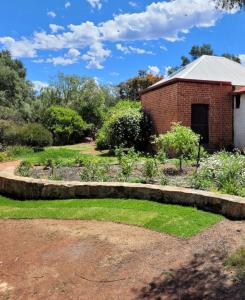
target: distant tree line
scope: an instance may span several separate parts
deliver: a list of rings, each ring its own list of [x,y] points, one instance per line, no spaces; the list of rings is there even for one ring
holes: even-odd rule
[[[181,56],[181,65],[179,66],[171,67],[168,71],[168,75],[170,75],[177,71],[181,68],[185,66],[193,61],[197,59],[203,55],[216,55],[211,45],[209,44],[204,44],[200,46],[198,45],[193,45],[190,51],[189,52],[189,56]],[[223,53],[221,56],[225,57],[234,61],[238,63],[241,63],[239,56],[229,53]]]

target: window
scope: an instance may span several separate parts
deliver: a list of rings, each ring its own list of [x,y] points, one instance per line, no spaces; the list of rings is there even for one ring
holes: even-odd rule
[[[239,109],[240,107],[241,98],[240,95],[236,95],[235,100],[236,105],[236,109]]]

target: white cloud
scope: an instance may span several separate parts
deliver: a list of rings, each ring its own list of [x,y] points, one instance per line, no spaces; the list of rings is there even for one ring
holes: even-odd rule
[[[119,44],[116,44],[117,51],[118,50],[124,53],[125,54],[135,53],[138,54],[149,54],[153,55],[153,52],[152,51],[148,51],[144,49],[140,48],[138,48],[130,46],[127,47],[122,45],[122,44],[118,43]]]
[[[40,81],[32,81],[34,88],[34,90],[38,92],[42,90],[40,89],[46,88],[44,87],[48,87],[48,83]]]
[[[102,7],[102,5],[101,0],[87,0],[87,1],[92,7],[93,8],[101,9]]]
[[[65,8],[67,8],[71,6],[71,3],[69,1],[65,3]]]
[[[99,43],[96,43],[91,46],[89,51],[85,54],[82,57],[83,60],[88,62],[87,67],[89,69],[95,68],[96,69],[103,69],[103,65],[102,64],[105,60],[106,58],[110,56],[111,52],[110,50],[104,49],[102,44],[98,42]]]
[[[64,30],[64,27],[59,25],[54,24],[50,24],[49,26],[53,34],[54,33],[58,33],[56,32],[60,31]]]
[[[155,75],[159,75],[160,73],[160,69],[156,66],[148,66],[148,72],[154,74]]]
[[[166,46],[161,45],[160,48],[162,50],[167,51],[168,50]]]
[[[129,1],[129,5],[132,7],[137,7],[139,5],[137,3],[133,1]]]
[[[245,54],[241,54],[240,56],[239,54],[239,57],[241,61],[241,63],[245,65]]]
[[[76,59],[64,57],[63,56],[59,56],[57,57],[49,58],[45,61],[48,63],[51,63],[56,66],[59,65],[65,66],[74,64],[78,61],[74,60]]]
[[[78,49],[73,48],[69,49],[69,50],[67,54],[68,56],[73,57],[78,57],[82,54],[77,50]]]
[[[104,44],[107,42],[114,42],[121,46],[119,50],[125,53],[148,54],[153,53],[144,49],[128,46],[126,47],[119,43],[141,40],[139,41],[145,41],[163,39],[171,41],[180,40],[193,28],[214,26],[216,22],[225,12],[221,10],[217,10],[212,0],[174,0],[170,1],[161,1],[148,5],[145,10],[139,13],[127,14],[122,13],[109,20],[97,25],[89,21],[76,25],[72,24],[68,26],[64,32],[60,33],[61,28],[53,27],[52,35],[44,31],[34,32],[31,38],[22,37],[17,40],[9,36],[0,37],[0,45],[10,50],[14,57],[36,57],[41,49],[51,51],[75,49],[81,52],[84,51],[81,55],[81,59],[87,61],[87,67],[103,68],[103,63],[111,54],[110,50],[105,48]],[[94,8],[101,8],[101,1],[97,0],[87,0]],[[55,13],[50,11],[49,16],[56,17]],[[67,57],[63,57],[67,64],[70,62]],[[62,62],[59,56],[58,62]]]
[[[56,17],[56,13],[52,11],[48,11],[47,14],[49,17],[54,18]]]
[[[14,57],[28,57],[32,58],[36,56],[36,51],[33,47],[33,45],[32,41],[27,39],[23,38],[22,39],[17,41],[14,39],[10,37],[0,37],[0,44],[2,44],[11,52]]]
[[[114,19],[103,23],[101,27],[101,31],[104,39],[112,41],[125,40],[152,40],[162,38],[171,41],[179,40],[183,35],[188,33],[191,28],[196,27],[207,27],[214,26],[216,21],[221,17],[221,11],[217,10],[213,1],[207,0],[193,0],[189,1],[183,0],[174,0],[169,2],[164,1],[153,3],[146,7],[146,10],[140,13],[126,14],[122,14],[114,17]]]
[[[115,72],[111,72],[110,75],[111,76],[116,77],[120,75],[120,73],[113,71]]]

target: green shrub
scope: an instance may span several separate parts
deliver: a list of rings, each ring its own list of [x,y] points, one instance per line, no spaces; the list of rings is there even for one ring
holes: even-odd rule
[[[59,145],[75,143],[81,141],[85,134],[85,132],[89,127],[88,125],[75,110],[68,108],[60,106],[51,106],[46,112],[44,118],[43,123],[49,130],[53,135],[55,144]]]
[[[243,196],[245,195],[244,186],[245,188],[245,157],[239,153],[230,153],[223,151],[206,158],[202,159],[199,168],[195,174],[191,178],[192,187],[200,189],[212,189],[222,191],[220,192],[231,194]]]
[[[24,177],[30,177],[31,175],[31,170],[32,164],[28,161],[22,161],[18,167],[17,170],[18,174],[19,174]]]
[[[88,182],[104,182],[109,180],[110,178],[109,174],[110,170],[110,165],[108,164],[101,164],[97,162],[87,161],[83,163],[85,164],[84,165],[82,171],[81,170],[80,175],[81,181]]]
[[[144,163],[143,168],[143,175],[146,179],[146,181],[151,182],[156,175],[157,177],[158,171],[158,165],[156,159],[152,158],[147,158]]]
[[[19,143],[19,132],[21,127],[12,121],[2,120],[0,120],[0,142],[1,144],[10,145],[14,145]]]
[[[102,149],[114,149],[122,144],[125,148],[134,147],[140,150],[145,149],[153,132],[153,127],[149,117],[143,112],[141,110],[140,104],[130,101],[120,101],[112,108],[108,112],[105,117],[104,123],[102,127],[97,134],[96,139],[97,148]]]
[[[199,146],[199,139],[200,139],[199,135],[193,132],[190,128],[183,126],[178,123],[174,123],[172,126],[170,131],[165,134],[160,135],[159,137],[155,139],[155,143],[156,143],[160,151],[164,151],[168,154],[170,154],[179,159],[179,168],[181,172],[182,170],[183,160],[193,158],[193,155],[196,154]]]
[[[31,123],[22,127],[19,132],[19,142],[23,145],[32,147],[37,149],[41,149],[47,146],[48,146],[52,145],[53,141],[51,133],[45,128],[41,125],[36,123]]]
[[[0,162],[2,162],[8,160],[8,158],[7,153],[3,152],[0,152]]]

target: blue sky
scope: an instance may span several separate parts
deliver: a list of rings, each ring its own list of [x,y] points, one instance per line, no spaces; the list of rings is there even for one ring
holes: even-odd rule
[[[59,70],[65,73],[96,77],[102,83],[116,83],[135,75],[139,69],[145,69],[152,72],[164,74],[167,67],[180,64],[180,55],[187,54],[193,44],[210,43],[217,54],[228,52],[240,55],[245,64],[245,25],[245,11],[234,11],[229,13],[216,9],[211,0],[177,0],[169,1],[135,0],[54,0],[1,0],[0,8],[0,49],[9,49],[14,56],[24,61],[28,71],[28,79],[45,85]]]

